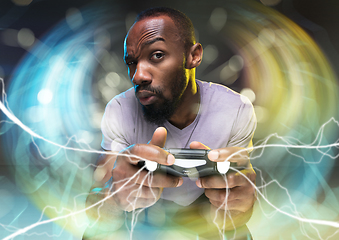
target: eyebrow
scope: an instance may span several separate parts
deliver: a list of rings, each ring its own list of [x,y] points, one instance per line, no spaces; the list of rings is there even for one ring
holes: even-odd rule
[[[154,44],[156,42],[160,41],[165,42],[165,39],[161,37],[156,37],[156,38],[149,40],[143,43],[142,43],[141,47],[142,47]],[[124,56],[124,60],[125,62],[130,59],[133,59],[133,56],[127,55],[128,56]]]
[[[156,42],[161,41],[165,42],[165,39],[161,37],[156,37],[156,38],[149,40],[143,43],[142,42],[142,46],[146,45],[150,45]]]

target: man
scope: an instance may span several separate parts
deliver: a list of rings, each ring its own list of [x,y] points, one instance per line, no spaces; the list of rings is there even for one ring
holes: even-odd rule
[[[94,173],[96,183],[93,187],[93,193],[89,195],[87,202],[89,206],[110,195],[99,211],[95,208],[88,211],[88,216],[94,220],[100,215],[100,231],[90,234],[98,237],[99,232],[108,231],[114,236],[114,231],[120,229],[124,217],[123,212],[132,212],[158,204],[177,206],[171,217],[171,222],[191,229],[194,224],[204,226],[203,229],[193,229],[199,236],[211,239],[211,232],[206,224],[215,225],[214,236],[219,236],[218,230],[238,234],[250,218],[255,198],[255,191],[253,185],[256,176],[249,162],[246,147],[251,147],[256,121],[251,103],[240,95],[223,86],[201,81],[195,79],[195,68],[201,63],[203,50],[200,43],[196,43],[192,23],[182,12],[168,8],[147,9],[140,14],[126,36],[124,47],[125,54],[124,59],[128,68],[128,72],[134,87],[117,96],[108,103],[102,123],[103,140],[101,145],[105,151],[121,151],[117,157],[110,152],[99,160],[99,165]],[[213,149],[208,155],[210,161],[219,162],[227,160],[246,168],[239,173],[231,173],[226,175],[210,176],[197,179],[184,178],[158,173],[151,174],[137,166],[138,160],[145,159],[165,165],[172,165],[175,161],[174,156],[163,149],[174,148]],[[198,209],[204,209],[204,213],[191,222],[186,221],[185,214],[197,214]],[[105,189],[101,189],[109,179]],[[216,222],[212,223],[215,216]]]

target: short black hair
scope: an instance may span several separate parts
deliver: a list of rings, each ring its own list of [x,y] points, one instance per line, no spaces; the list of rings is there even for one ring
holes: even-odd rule
[[[135,22],[151,17],[155,17],[164,15],[170,17],[173,21],[177,28],[178,29],[180,38],[184,45],[185,50],[187,50],[196,43],[195,33],[194,31],[194,27],[191,21],[185,14],[178,10],[172,8],[164,7],[156,7],[154,8],[150,8],[143,11],[138,14]]]

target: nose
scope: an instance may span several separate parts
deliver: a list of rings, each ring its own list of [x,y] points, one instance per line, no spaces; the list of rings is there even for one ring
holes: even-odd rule
[[[143,85],[150,84],[152,80],[152,77],[149,71],[149,69],[146,65],[141,62],[139,62],[136,67],[136,69],[133,75],[132,79],[132,83],[135,85]]]

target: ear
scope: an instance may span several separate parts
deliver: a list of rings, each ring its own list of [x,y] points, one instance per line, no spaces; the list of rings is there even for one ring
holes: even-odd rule
[[[202,45],[199,43],[195,43],[190,49],[187,56],[186,63],[186,69],[191,69],[196,67],[199,66],[202,60],[203,50]]]

